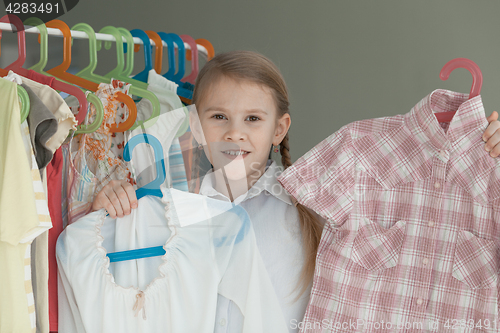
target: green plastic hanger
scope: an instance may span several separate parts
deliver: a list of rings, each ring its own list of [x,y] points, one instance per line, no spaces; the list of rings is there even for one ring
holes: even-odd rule
[[[40,32],[39,43],[40,41],[40,61],[29,69],[48,76],[54,76],[43,71],[47,63],[48,59],[48,32],[44,22],[40,18],[34,17],[30,17],[24,21],[24,25],[29,25],[36,26]],[[86,97],[87,101],[91,103],[95,106],[97,115],[96,120],[93,124],[78,126],[74,134],[86,133],[90,133],[98,129],[103,119],[104,109],[102,103],[99,98],[90,92]],[[57,84],[54,88],[64,88],[63,84]],[[69,84],[65,81],[58,78],[57,80]],[[100,119],[100,123],[96,121]]]
[[[89,36],[89,54],[90,62],[88,66],[75,75],[98,84],[103,83],[109,83],[110,79],[100,75],[93,73],[97,65],[97,40],[93,28],[89,25],[85,23],[78,23],[71,29],[84,32]],[[129,114],[127,120],[117,125],[113,125],[110,129],[111,132],[123,132],[130,129],[135,123],[137,116],[137,108],[132,98],[121,92],[117,92],[116,97],[117,101],[121,102],[126,104],[129,110]]]
[[[17,93],[22,105],[21,108],[21,123],[22,123],[27,119],[30,109],[30,102],[29,97],[27,92],[22,86],[18,85],[17,86]]]
[[[133,44],[134,46],[133,38],[132,34],[126,29],[118,26],[118,30],[127,41],[126,47],[128,48],[129,52],[127,52],[126,67],[123,73],[126,77],[130,76],[133,70],[134,58],[134,50]],[[185,120],[176,133],[175,137],[180,137],[186,132],[189,127],[189,112],[187,108],[183,106],[186,116]],[[144,84],[141,80],[139,82]]]
[[[117,67],[105,76],[114,77],[116,76],[128,78],[129,82],[135,86],[143,89],[147,89],[148,84],[144,82],[130,78],[131,73],[132,74],[134,63],[134,54],[133,50],[134,46],[133,37],[131,33],[127,29],[120,27],[116,28],[121,35],[126,39],[127,43],[124,47],[124,49],[132,50],[132,52],[126,52],[126,63],[125,68],[120,69]],[[124,56],[121,59],[123,64],[123,58],[125,55],[121,54]]]
[[[135,80],[123,75],[124,61],[124,53],[122,36],[118,29],[112,26],[108,26],[101,29],[99,33],[105,33],[113,35],[116,39],[116,43],[118,66],[111,72],[114,76],[109,76],[109,72],[105,77],[113,78],[128,83],[132,84],[129,91],[132,94],[149,100],[153,107],[152,115],[149,119],[137,122],[129,129],[132,130],[140,126],[146,128],[154,124],[151,119],[158,117],[160,114],[160,104],[156,95],[150,91],[136,86],[133,84],[137,84],[137,80]],[[102,42],[98,40],[97,49],[99,50]],[[121,66],[120,70],[117,69]]]
[[[102,103],[100,99],[93,93],[89,92],[86,97],[87,101],[92,104],[93,104],[96,109],[96,117],[93,123],[88,125],[82,124],[77,127],[75,134],[87,133],[91,133],[96,131],[100,126],[103,121],[104,117],[104,108]]]
[[[31,17],[22,22],[26,25],[36,26],[40,32],[39,38],[40,48],[40,59],[38,63],[28,68],[42,74],[49,75],[43,71],[47,63],[48,59],[48,34],[47,29],[44,23],[40,18],[35,17]]]
[[[85,23],[79,23],[70,28],[73,30],[85,32],[88,36],[89,42],[89,55],[90,61],[89,65],[77,73],[76,75],[98,84],[104,82],[109,83],[110,81],[109,79],[94,73],[94,71],[97,65],[97,40],[93,28],[89,25]]]
[[[95,106],[98,105],[102,106],[101,107],[101,112],[99,112],[99,110],[96,106],[96,117],[93,123],[88,125],[82,124],[78,126],[76,132],[75,130],[75,134],[86,133],[90,133],[94,132],[100,127],[102,123],[104,118],[103,107],[102,103],[98,97],[94,94],[90,92],[87,96],[87,100]]]
[[[125,59],[124,50],[123,52],[117,49],[116,54],[116,60],[117,64],[116,68],[104,76],[110,79],[112,78],[117,79],[124,81],[120,78],[123,78],[127,80],[126,82],[131,84],[136,87],[143,89],[148,89],[148,83],[133,79],[130,76],[134,68],[134,52],[127,52],[127,65],[124,64]],[[131,33],[127,29],[123,28],[118,28],[110,26],[102,28],[100,32],[112,34],[116,39],[118,35],[124,36],[127,41],[127,45],[123,48],[130,46],[133,49],[134,42],[134,38]],[[104,48],[108,51],[111,47],[111,42],[104,42]],[[101,47],[101,41],[98,45],[98,51]],[[122,43],[123,45],[123,39],[121,39]]]

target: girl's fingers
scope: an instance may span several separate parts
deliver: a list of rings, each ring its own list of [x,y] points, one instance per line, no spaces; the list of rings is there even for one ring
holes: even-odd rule
[[[106,187],[104,187],[96,196],[93,202],[92,207],[92,211],[96,211],[106,207],[110,203],[106,194],[105,193]]]
[[[495,111],[493,111],[491,115],[488,118],[487,116],[487,120],[490,124],[493,120],[494,121],[498,120],[498,113]]]
[[[105,190],[105,193],[107,197],[109,202],[106,206],[105,208],[106,208],[110,217],[114,218],[119,217],[123,217],[123,210],[122,205],[118,196],[114,189],[115,188],[109,188]]]
[[[116,186],[113,189],[119,201],[121,209],[123,214],[126,215],[130,214],[131,210],[130,204],[130,200],[128,195],[127,192],[124,187],[125,186],[122,182]],[[123,215],[118,215],[119,217],[123,217]]]
[[[129,202],[131,208],[134,209],[138,207],[137,199],[135,191],[133,187],[130,183],[126,182],[124,182],[123,181],[122,186],[127,195]]]
[[[490,138],[486,144],[485,150],[489,151],[491,157],[496,157],[500,155],[500,130],[494,133]]]
[[[137,208],[137,198],[133,186],[125,180],[111,180],[98,194],[95,199],[92,206],[93,211],[105,208],[111,218],[122,217],[131,213],[131,208]]]
[[[489,142],[489,140],[493,135],[494,133],[500,129],[500,121],[496,120],[495,119],[492,123],[491,121],[487,128],[483,134],[483,141],[488,142]],[[495,145],[491,145],[490,148],[493,148],[494,146]]]

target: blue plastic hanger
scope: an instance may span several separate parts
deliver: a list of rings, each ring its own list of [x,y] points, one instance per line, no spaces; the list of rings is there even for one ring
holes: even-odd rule
[[[172,33],[157,33],[163,38],[170,38],[177,47],[178,57],[178,66],[177,73],[173,74],[171,78],[167,77],[170,71],[163,75],[165,77],[178,84],[177,93],[179,96],[191,100],[193,95],[194,85],[188,82],[184,82],[180,81],[184,78],[185,73],[186,59],[186,51],[183,39],[179,35]],[[169,65],[170,63],[170,58],[172,58],[175,67],[175,49],[173,48],[171,52],[169,48]]]
[[[138,144],[142,143],[146,143],[150,144],[153,148],[155,157],[155,161],[157,173],[155,180],[138,189],[136,192],[137,199],[139,199],[146,195],[152,195],[162,197],[163,195],[160,189],[160,187],[164,182],[166,178],[166,174],[164,161],[163,150],[162,146],[160,142],[157,138],[150,134],[143,133],[135,136],[131,138],[125,146],[123,153],[123,159],[128,162],[131,160],[131,154],[133,150]]]
[[[179,36],[172,33],[167,34],[163,32],[157,32],[163,41],[167,43],[168,58],[169,70],[164,74],[162,76],[178,84],[180,84],[176,91],[177,95],[191,100],[193,96],[193,91],[188,89],[183,88],[184,83],[180,81],[184,75],[185,57],[181,55],[186,53],[185,52],[184,44]],[[175,48],[174,43],[177,45],[181,45],[179,49],[183,49],[179,52],[179,69],[177,75],[175,75]],[[174,42],[175,35],[177,38]]]
[[[166,35],[170,37],[177,46],[178,51],[178,66],[177,73],[172,77],[172,81],[173,81],[179,84],[184,76],[185,74],[185,63],[186,53],[184,43],[182,39],[181,39],[179,35],[172,33],[168,33],[164,35]],[[174,60],[174,65],[175,63],[175,49],[173,58]],[[170,57],[170,52],[169,55]]]
[[[168,59],[168,71],[164,74],[162,76],[172,81],[175,74],[175,49],[173,37],[168,34],[164,32],[157,32],[158,34],[161,38],[167,45]]]
[[[152,57],[151,53],[152,53],[151,45],[149,37],[143,30],[135,29],[130,31],[133,37],[138,37],[143,41],[144,53],[145,65],[145,69],[141,72],[135,75],[133,79],[141,81],[147,83],[149,72],[152,68]],[[129,53],[130,51],[134,52],[134,50],[127,50]]]
[[[137,200],[147,195],[162,197],[163,195],[159,187],[165,182],[166,175],[162,145],[158,139],[152,135],[143,133],[132,137],[124,147],[123,155],[123,159],[128,162],[131,160],[131,155],[134,148],[141,143],[148,143],[153,147],[154,151],[157,174],[155,180],[140,188],[136,191]],[[110,258],[110,262],[114,262],[160,256],[166,253],[162,246],[157,246],[148,248],[109,253],[106,255]]]

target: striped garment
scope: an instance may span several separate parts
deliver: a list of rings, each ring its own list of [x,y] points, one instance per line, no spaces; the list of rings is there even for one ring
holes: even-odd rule
[[[26,120],[21,125],[21,132],[25,149],[31,169],[31,173],[33,184],[34,195],[38,217],[38,226],[30,230],[20,241],[20,243],[27,243],[24,259],[25,287],[28,304],[28,310],[32,331],[36,332],[36,318],[35,303],[32,284],[31,263],[31,242],[37,237],[52,227],[47,201],[47,197],[44,189],[34,153],[31,145],[29,129]]]
[[[488,124],[480,96],[468,100],[468,95],[437,89],[422,100],[408,114],[358,121],[347,125],[320,143],[299,159],[278,179],[293,197],[328,220],[323,232],[318,251],[311,298],[303,322],[297,324],[303,332],[499,332],[500,204],[500,159],[491,158],[485,150],[482,135]],[[451,123],[440,125],[433,113],[457,111]]]
[[[184,191],[188,192],[188,185],[186,175],[186,171],[183,158],[181,147],[178,138],[175,137],[169,150],[169,171],[172,182],[172,187],[178,190]]]

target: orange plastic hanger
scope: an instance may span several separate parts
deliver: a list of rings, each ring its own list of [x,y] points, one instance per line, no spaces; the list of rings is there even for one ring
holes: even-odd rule
[[[198,45],[204,46],[207,51],[207,61],[210,61],[215,56],[215,52],[213,46],[209,41],[205,39],[200,38],[195,40]],[[189,61],[191,61],[191,50],[186,50],[186,59]]]
[[[85,89],[95,92],[98,90],[98,84],[84,79],[75,75],[66,72],[70,66],[71,62],[71,32],[69,26],[61,20],[54,19],[46,23],[46,28],[55,28],[60,30],[63,34],[63,51],[63,62],[59,65],[53,68],[45,71],[48,73],[68,82],[75,84]]]
[[[87,67],[80,71],[77,75],[98,84],[111,81],[107,78],[93,73],[97,65],[97,42],[95,33],[92,27],[85,23],[80,23],[72,27],[72,30],[83,31],[88,35],[89,41],[89,53],[90,63]],[[116,123],[111,126],[109,130],[111,132],[124,132],[132,127],[137,117],[137,108],[132,98],[121,92],[117,92],[115,95],[116,100],[124,103],[128,107],[129,113],[127,120],[117,125]]]
[[[46,23],[46,27],[60,29],[64,37],[63,44],[63,63],[47,71],[47,73],[91,91],[96,92],[98,89],[99,84],[96,83],[66,72],[71,63],[71,32],[69,26],[64,22],[60,20],[52,20]],[[134,114],[133,109],[137,115],[137,113],[135,104],[132,98],[120,92],[116,93],[116,99],[120,102],[124,103],[129,108],[129,118],[135,118],[130,116]],[[130,123],[126,121],[117,126],[114,124],[111,128],[111,132],[118,132],[126,130],[132,126],[127,127]],[[83,122],[85,115],[81,116],[78,113],[77,117],[79,123]],[[131,119],[132,125],[135,121],[135,119]]]
[[[146,30],[145,32],[151,40],[153,40],[155,44],[155,63],[154,67],[155,71],[159,74],[161,74],[162,65],[163,49],[163,45],[161,37],[155,32],[150,30]]]
[[[120,101],[126,105],[129,111],[129,114],[126,120],[118,125],[116,123],[111,126],[109,130],[111,132],[124,132],[130,129],[134,124],[136,120],[137,116],[137,108],[135,103],[131,97],[121,92],[116,92],[116,100]]]

